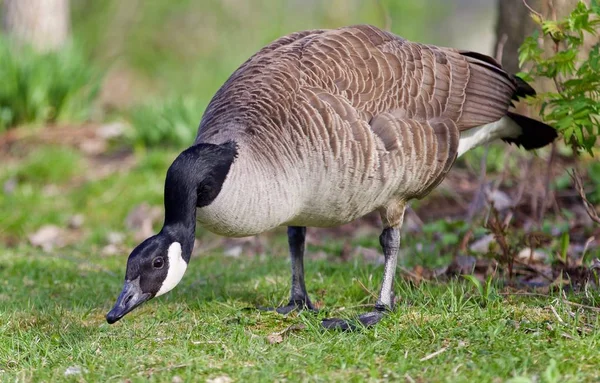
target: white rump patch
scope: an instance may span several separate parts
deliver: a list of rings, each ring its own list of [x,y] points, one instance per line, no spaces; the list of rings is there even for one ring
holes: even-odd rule
[[[187,268],[187,262],[182,257],[182,252],[181,243],[175,242],[169,246],[168,253],[168,268],[167,275],[162,284],[160,289],[155,296],[163,295],[173,289],[181,280]]]
[[[459,157],[470,149],[487,143],[497,139],[509,137],[516,138],[523,132],[519,125],[507,116],[505,116],[495,122],[477,127],[469,129],[460,133],[458,152]]]

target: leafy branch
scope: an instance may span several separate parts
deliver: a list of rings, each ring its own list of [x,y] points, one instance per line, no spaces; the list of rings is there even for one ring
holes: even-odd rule
[[[519,63],[522,68],[525,64],[531,69],[518,75],[527,81],[543,78],[551,79],[556,84],[556,92],[547,92],[537,95],[531,102],[540,106],[541,117],[559,131],[568,145],[572,146],[575,152],[586,151],[591,154],[597,138],[600,134],[600,43],[593,46],[586,59],[581,59],[580,52],[587,38],[597,36],[600,25],[600,0],[592,0],[590,5],[580,1],[574,10],[562,20],[548,20],[525,4],[532,12],[531,17],[540,29],[526,39],[519,50]],[[543,48],[542,41],[549,39],[554,43],[552,52],[548,52]]]

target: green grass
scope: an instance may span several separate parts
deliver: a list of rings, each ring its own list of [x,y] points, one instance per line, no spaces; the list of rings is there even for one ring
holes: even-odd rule
[[[573,318],[568,314],[574,309],[553,299],[495,299],[484,306],[467,284],[456,282],[444,284],[426,283],[416,287],[401,279],[395,288],[400,300],[397,309],[375,328],[351,333],[328,332],[320,329],[319,319],[330,316],[353,317],[365,309],[356,306],[374,302],[358,281],[372,291],[377,291],[382,268],[355,263],[307,261],[307,282],[310,295],[324,306],[319,314],[293,314],[287,317],[251,309],[258,305],[276,305],[285,301],[288,288],[288,262],[282,254],[253,259],[234,259],[215,254],[193,259],[185,279],[175,291],[141,307],[111,327],[103,320],[121,287],[125,257],[91,257],[89,249],[82,245],[46,255],[25,246],[14,249],[2,249],[0,260],[3,275],[0,311],[0,378],[4,381],[61,381],[68,366],[81,366],[84,372],[71,380],[98,381],[169,381],[176,375],[187,381],[199,381],[225,375],[237,381],[347,381],[408,380],[407,376],[418,381],[502,381],[519,375],[544,382],[591,381],[600,377],[597,370],[600,335],[597,316],[581,311]],[[287,329],[290,325],[304,325],[303,329],[293,331],[280,343],[270,344],[267,335]],[[552,313],[551,304],[563,322]],[[439,350],[439,355],[424,359]],[[546,375],[560,377],[547,380]]]
[[[377,235],[361,234],[351,238],[327,237],[308,245],[307,286],[312,299],[322,308],[318,314],[293,314],[287,317],[254,310],[255,306],[273,306],[286,302],[289,285],[289,265],[284,229],[265,236],[265,256],[232,258],[224,256],[220,249],[193,259],[182,283],[174,291],[139,308],[112,327],[103,320],[121,288],[128,250],[136,244],[123,222],[131,209],[143,202],[161,206],[164,175],[177,150],[138,152],[132,170],[125,169],[97,178],[93,160],[67,148],[43,147],[21,148],[23,154],[0,169],[0,183],[16,178],[14,190],[0,194],[0,240],[0,270],[0,381],[171,381],[176,375],[186,381],[202,381],[226,375],[237,381],[379,381],[383,380],[448,381],[502,381],[522,376],[537,382],[590,381],[600,378],[597,368],[600,336],[598,318],[592,311],[578,309],[554,297],[502,296],[502,290],[494,285],[481,291],[471,281],[425,282],[417,286],[407,281],[399,271],[395,290],[399,299],[398,308],[374,328],[353,333],[326,332],[319,327],[320,320],[330,316],[354,318],[374,302],[382,274],[382,266],[369,265],[358,256],[342,263],[338,256],[346,246],[378,249]],[[440,221],[426,224],[422,233],[403,236],[401,266],[439,267],[449,263],[465,224]],[[76,238],[67,246],[46,253],[27,244],[27,235],[49,222],[64,228],[73,214],[84,214],[84,226],[67,231]],[[107,243],[107,233],[114,231],[126,233],[125,245],[117,256],[102,256],[102,249]],[[302,324],[304,328],[292,331],[279,343],[270,344],[268,335]],[[568,298],[589,305],[598,305],[598,292]],[[65,377],[64,372],[71,366],[81,366],[83,374]],[[201,243],[214,241],[214,235],[198,230]],[[313,259],[314,255],[325,252],[327,259]]]
[[[128,138],[135,147],[164,147],[169,146],[179,148],[189,146],[195,139],[199,123],[205,106],[192,99],[175,98],[167,101],[155,102],[133,108],[129,118],[133,127]]]
[[[156,150],[148,153],[140,152],[133,168],[129,171],[115,172],[102,177],[96,177],[94,168],[101,165],[87,162],[79,153],[68,148],[48,147],[34,148],[18,161],[13,162],[0,170],[0,185],[12,180],[17,184],[11,192],[0,194],[0,213],[2,220],[0,227],[0,237],[21,238],[47,224],[52,224],[66,227],[70,218],[76,214],[83,214],[85,221],[83,239],[93,237],[98,238],[110,231],[125,231],[125,218],[133,208],[144,202],[154,205],[162,205],[162,195],[166,170],[177,154],[177,151]]]
[[[28,47],[19,47],[4,38],[0,38],[0,79],[0,131],[22,124],[39,124],[47,122],[71,122],[84,121],[89,118],[101,83],[101,78],[77,46],[69,46],[57,52],[39,53]]]
[[[25,182],[39,186],[46,184],[54,184],[68,181],[81,170],[81,156],[78,152],[68,148],[54,147],[50,146],[41,148],[30,153],[13,169],[12,176],[16,177],[20,182]]]

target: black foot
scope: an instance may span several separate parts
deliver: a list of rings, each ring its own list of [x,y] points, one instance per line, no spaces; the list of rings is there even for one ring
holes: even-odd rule
[[[261,307],[258,309],[265,311],[275,311],[281,314],[286,315],[294,311],[308,311],[315,312],[319,311],[315,309],[312,304],[309,300],[292,300],[285,306],[273,308],[271,307]]]
[[[361,327],[370,327],[378,323],[384,316],[387,310],[381,310],[376,307],[376,311],[369,312],[361,315],[358,317],[358,321],[349,321],[337,318],[325,319],[321,323],[324,328],[329,330],[352,331],[358,330]]]

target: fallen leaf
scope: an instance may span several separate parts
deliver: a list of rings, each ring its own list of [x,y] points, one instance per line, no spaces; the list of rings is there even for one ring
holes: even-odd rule
[[[35,246],[40,247],[45,251],[49,251],[58,246],[62,246],[64,243],[63,239],[64,231],[60,228],[54,225],[45,225],[29,236],[29,240],[31,245]]]
[[[281,333],[277,332],[275,333],[269,334],[267,337],[267,341],[271,344],[277,344],[283,342],[283,336]]]
[[[271,344],[277,344],[282,342],[285,336],[286,336],[291,332],[305,329],[305,326],[302,324],[295,324],[288,327],[282,331],[269,334],[267,337],[268,342]]]

